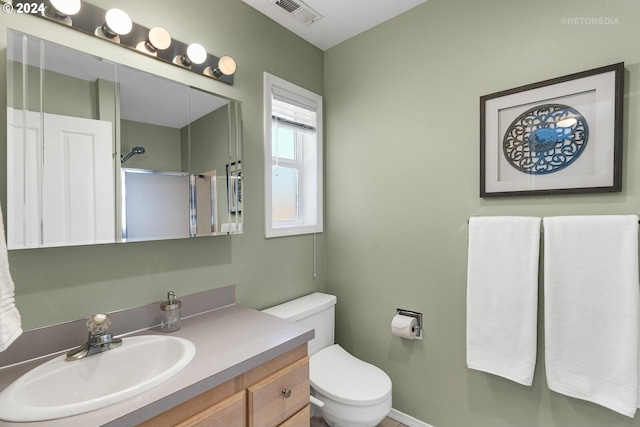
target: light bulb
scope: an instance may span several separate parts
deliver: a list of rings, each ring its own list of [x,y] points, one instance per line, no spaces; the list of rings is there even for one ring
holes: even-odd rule
[[[152,46],[158,50],[165,50],[170,46],[172,41],[169,32],[165,29],[161,27],[154,27],[150,29],[148,37],[148,41]]]
[[[204,47],[197,43],[193,43],[188,46],[186,54],[187,59],[191,62],[195,64],[201,64],[205,61],[207,57],[207,53]]]
[[[77,14],[81,8],[81,4],[80,0],[51,0],[51,4],[55,10],[65,17],[68,16]]]
[[[221,57],[218,63],[218,68],[217,68],[220,72],[221,73],[225,75],[231,75],[235,73],[236,69],[236,63],[234,59],[229,56],[225,56]]]
[[[213,78],[220,79],[224,75],[230,76],[234,74],[236,70],[236,63],[234,59],[228,56],[224,56],[219,59],[217,66],[207,66],[203,72],[203,74]]]
[[[161,27],[152,27],[149,31],[146,41],[141,41],[137,44],[136,49],[142,52],[153,56],[157,56],[158,50],[165,50],[171,45],[172,41],[171,37],[168,31]]]
[[[131,31],[132,27],[132,22],[130,18],[127,13],[120,9],[115,8],[107,11],[105,16],[106,26],[114,33],[118,35],[126,35]]]

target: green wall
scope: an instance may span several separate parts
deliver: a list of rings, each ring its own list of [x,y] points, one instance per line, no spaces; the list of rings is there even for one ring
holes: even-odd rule
[[[233,87],[162,62],[111,43],[32,16],[4,13],[0,22],[0,81],[6,82],[6,29],[11,28],[183,82],[242,102],[244,147],[245,200],[244,207],[245,234],[241,235],[150,242],[11,251],[9,257],[11,271],[16,287],[16,300],[25,328],[33,328],[79,318],[96,312],[116,310],[162,300],[170,289],[181,295],[236,283],[238,301],[247,306],[261,308],[324,288],[324,235],[317,235],[318,277],[313,277],[314,240],[312,235],[268,240],[264,239],[262,134],[262,72],[267,71],[319,93],[323,93],[323,52],[305,42],[238,0],[191,0],[180,6],[166,0],[98,0],[92,2],[104,9],[120,7],[126,10],[134,21],[149,28],[158,25],[166,27],[175,39],[185,42],[198,41],[216,56],[230,55],[239,63]],[[0,133],[0,198],[6,216],[6,134]],[[0,108],[4,109],[7,103],[6,86],[2,83],[0,87]],[[0,114],[0,128],[6,128],[6,115]]]
[[[199,174],[207,172],[211,170],[216,170],[218,176],[224,176],[228,157],[229,157],[229,128],[228,124],[229,120],[229,110],[226,105],[189,124],[189,131],[191,135],[191,172],[195,174]]]
[[[44,106],[44,112],[49,113],[91,119],[97,119],[96,104],[96,82],[90,82],[47,70],[43,74],[42,78],[39,68],[29,65],[26,69],[28,85],[28,98],[27,102],[29,111],[41,111],[41,95]],[[23,79],[22,61],[9,61],[8,66],[11,70],[8,78],[4,81],[11,80],[8,84],[14,87],[21,88]],[[16,90],[13,96],[7,95],[7,106],[15,108],[23,108],[22,90]],[[46,88],[44,93],[40,93],[41,78],[43,82],[42,86]]]
[[[337,341],[354,354],[381,367],[392,377],[394,408],[438,427],[583,427],[640,426],[640,415],[633,420],[601,407],[548,391],[544,377],[544,336],[539,337],[538,363],[533,387],[525,387],[492,375],[466,369],[465,357],[467,218],[474,215],[640,214],[639,90],[640,86],[640,3],[635,0],[544,0],[527,2],[510,0],[430,0],[415,9],[325,52],[327,240],[327,291],[337,295]],[[626,67],[623,193],[479,199],[479,96],[622,61]],[[424,312],[424,340],[412,342],[391,336],[389,325],[397,307]],[[583,23],[602,18],[610,24],[596,25]]]
[[[183,171],[181,167],[182,162],[181,155],[181,129],[121,119],[120,123],[121,141],[121,153],[126,156],[131,151],[134,146],[141,146],[145,148],[145,153],[142,155],[135,155],[129,158],[123,167],[147,169],[162,171]]]

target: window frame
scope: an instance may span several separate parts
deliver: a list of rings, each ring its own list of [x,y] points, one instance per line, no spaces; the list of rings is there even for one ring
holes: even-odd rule
[[[268,73],[264,72],[264,156],[265,206],[265,238],[309,234],[323,232],[323,103],[322,96]],[[308,155],[304,153],[300,155],[308,157],[299,160],[303,163],[302,172],[299,177],[298,201],[301,218],[297,220],[285,221],[274,221],[272,217],[273,210],[272,199],[272,169],[273,165],[272,150],[273,145],[272,130],[272,95],[274,86],[292,94],[296,100],[300,100],[310,108],[316,111],[315,151],[311,154],[315,155],[315,183],[309,183],[309,178]]]

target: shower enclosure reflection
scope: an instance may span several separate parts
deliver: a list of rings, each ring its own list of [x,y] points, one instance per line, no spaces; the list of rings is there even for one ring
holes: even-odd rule
[[[179,238],[236,233],[242,231],[242,212],[234,208],[238,203],[233,198],[236,178],[228,181],[227,166],[241,162],[241,123],[239,103],[189,86],[8,29],[8,177],[7,220],[9,249]]]

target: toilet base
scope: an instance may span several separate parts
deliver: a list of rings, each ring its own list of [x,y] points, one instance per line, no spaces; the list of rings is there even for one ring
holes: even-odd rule
[[[324,402],[324,407],[318,408],[315,412],[322,416],[330,427],[376,427],[387,415],[391,409],[392,402],[390,394],[384,401],[372,406],[356,406],[348,405],[333,401],[328,398],[321,393],[313,390],[313,395]]]

